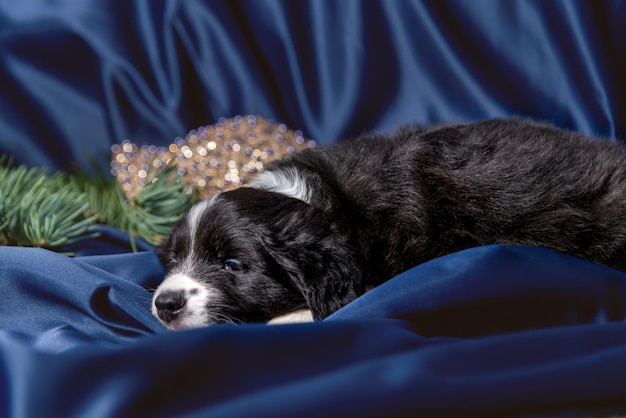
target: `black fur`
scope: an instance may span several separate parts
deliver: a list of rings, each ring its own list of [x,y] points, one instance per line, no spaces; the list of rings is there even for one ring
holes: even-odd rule
[[[266,170],[283,170],[294,166],[310,186],[311,204],[275,192],[247,188],[221,194],[203,216],[196,240],[196,251],[203,254],[194,269],[198,280],[218,287],[226,296],[224,317],[244,321],[262,321],[307,306],[318,321],[363,294],[367,286],[377,286],[401,272],[430,259],[470,247],[495,243],[546,247],[625,271],[626,221],[626,148],[619,142],[586,137],[548,125],[525,120],[511,119],[427,128],[403,128],[390,136],[372,135],[332,146],[313,148],[272,164]],[[183,219],[161,251],[166,265],[188,253],[189,239]],[[246,269],[226,272],[222,267],[227,258],[241,259]]]

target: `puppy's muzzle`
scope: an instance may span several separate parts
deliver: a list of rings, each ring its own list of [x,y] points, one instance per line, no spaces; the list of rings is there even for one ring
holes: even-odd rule
[[[169,323],[176,319],[183,310],[187,300],[183,291],[164,291],[155,298],[154,305],[155,305],[158,317],[166,323]]]

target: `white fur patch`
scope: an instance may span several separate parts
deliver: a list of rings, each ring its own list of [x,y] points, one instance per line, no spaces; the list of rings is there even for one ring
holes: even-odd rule
[[[272,319],[266,323],[272,325],[277,324],[300,323],[313,322],[312,312],[309,310],[300,310],[280,316],[279,316]]]
[[[189,232],[191,239],[191,248],[193,248],[194,241],[198,227],[199,227],[200,221],[203,215],[206,211],[215,201],[218,198],[219,194],[215,194],[209,198],[201,201],[192,206],[187,216],[187,223],[189,228]]]
[[[187,223],[190,240],[189,247],[190,252],[186,258],[182,260],[182,264],[179,269],[179,272],[183,272],[191,270],[195,263],[195,254],[193,253],[195,246],[195,241],[198,229],[203,215],[206,211],[215,201],[220,194],[217,194],[199,202],[192,206],[187,215]]]
[[[205,326],[207,317],[206,307],[208,302],[219,298],[219,294],[215,291],[211,291],[184,273],[178,273],[167,276],[153,295],[152,306],[152,312],[154,316],[158,318],[158,313],[155,304],[156,298],[162,293],[166,291],[171,291],[182,292],[186,299],[186,302],[177,318],[170,323],[166,323],[160,320],[168,329],[174,330],[194,328]]]
[[[195,204],[189,211],[187,219],[187,223],[189,228],[189,233],[193,240],[200,222],[201,217],[208,207],[212,204],[213,196],[211,199],[203,200]]]
[[[311,191],[305,179],[297,169],[293,168],[284,168],[279,170],[272,170],[263,172],[258,175],[250,182],[250,186],[254,188],[271,191],[283,194],[290,197],[301,200],[307,203],[311,203]]]

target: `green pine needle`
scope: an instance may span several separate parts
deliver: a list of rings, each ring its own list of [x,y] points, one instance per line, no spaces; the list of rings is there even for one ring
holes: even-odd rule
[[[171,228],[198,199],[197,195],[189,186],[182,182],[180,175],[175,174],[176,166],[172,164],[163,170],[153,182],[145,186],[139,194],[128,203],[128,231],[142,237],[152,244],[159,244],[169,233]]]
[[[90,207],[100,223],[113,226],[128,233],[131,237],[131,245],[135,246],[134,237],[139,237],[154,245],[158,245],[169,233],[172,227],[193,204],[198,200],[198,196],[194,189],[182,181],[182,176],[176,174],[176,164],[172,162],[156,175],[153,181],[144,186],[136,196],[128,201],[114,177],[106,177],[99,175],[89,177],[83,174],[76,177],[80,188],[86,192]]]
[[[0,244],[51,248],[69,244],[93,235],[92,232],[95,221],[94,217],[86,216],[88,207],[85,195],[77,189],[71,186],[67,175],[62,173],[49,175],[47,170],[39,168],[28,168],[24,166],[13,167],[9,158],[0,155]]]
[[[148,184],[131,200],[126,199],[115,177],[102,174],[88,175],[82,171],[74,175],[58,172],[52,174],[41,168],[13,167],[10,159],[0,155],[0,245],[14,245],[49,248],[53,249],[94,236],[94,228],[97,223],[110,225],[130,234],[132,247],[136,250],[135,238],[139,237],[154,245],[159,244],[169,233],[172,226],[198,199],[197,193],[176,174],[176,168],[173,162],[155,176],[155,180]]]

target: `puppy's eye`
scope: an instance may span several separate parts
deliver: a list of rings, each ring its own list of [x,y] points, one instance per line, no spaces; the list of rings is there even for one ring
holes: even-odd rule
[[[240,271],[244,269],[245,267],[243,263],[239,260],[235,259],[228,259],[224,262],[223,267],[225,270],[236,271]]]
[[[159,254],[159,259],[162,265],[166,268],[171,268],[178,264],[177,260],[171,256],[166,254]]]
[[[165,256],[161,258],[162,264],[167,268],[171,268],[175,267],[178,263],[177,259],[172,256]]]

